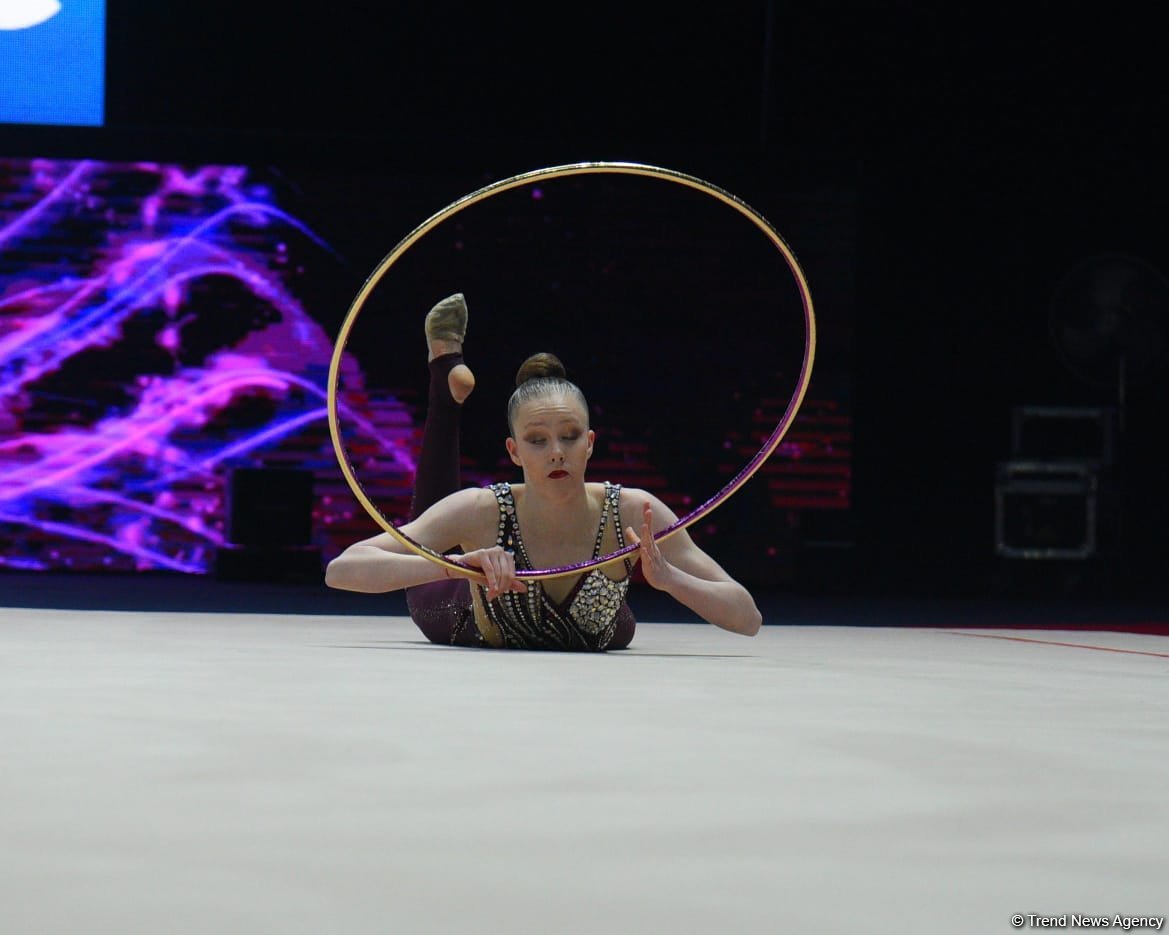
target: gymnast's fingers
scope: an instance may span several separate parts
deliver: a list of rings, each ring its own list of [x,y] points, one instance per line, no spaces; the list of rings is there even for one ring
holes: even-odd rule
[[[476,556],[486,581],[487,587],[487,600],[493,600],[503,593],[514,589],[514,559],[499,546],[479,551]]]
[[[481,568],[484,573],[487,583],[487,593],[488,599],[492,599],[499,593],[498,588],[498,575],[491,557],[490,553],[485,553],[481,559]]]
[[[500,591],[508,591],[518,593],[526,592],[527,588],[525,584],[516,577],[515,570],[514,554],[505,550],[500,551],[501,574],[500,578],[501,584]]]
[[[645,503],[643,510],[643,520],[641,536],[639,542],[644,543],[647,550],[651,551],[655,548],[656,543],[653,537],[652,526],[653,519],[652,514],[652,509],[649,503]]]

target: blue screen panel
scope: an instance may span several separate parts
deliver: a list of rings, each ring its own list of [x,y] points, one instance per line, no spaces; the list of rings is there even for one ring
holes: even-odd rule
[[[0,5],[0,123],[100,126],[104,118],[106,0],[5,0]]]

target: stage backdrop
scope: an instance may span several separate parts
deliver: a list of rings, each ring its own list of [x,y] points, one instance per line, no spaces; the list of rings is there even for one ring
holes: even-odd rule
[[[0,567],[45,570],[160,570],[208,574],[226,538],[226,493],[236,468],[291,468],[313,474],[312,537],[324,560],[379,527],[356,504],[337,467],[326,420],[326,375],[336,332],[357,290],[380,259],[422,219],[465,192],[449,178],[265,167],[23,159],[0,162]],[[479,205],[436,229],[376,288],[349,341],[341,383],[341,420],[347,448],[366,491],[391,521],[400,521],[408,506],[424,408],[426,371],[421,319],[432,303],[454,291],[466,293],[472,316],[467,350],[480,382],[465,411],[464,484],[519,478],[503,451],[505,405],[517,365],[533,350],[557,352],[587,394],[598,439],[591,477],[650,488],[682,515],[717,492],[750,460],[788,405],[803,351],[803,323],[792,275],[762,234],[724,204],[663,181],[591,176],[532,186]],[[851,367],[853,204],[847,192],[776,191],[764,211],[796,251],[811,281],[822,330],[812,391],[784,444],[740,493],[691,530],[697,538],[720,537],[719,560],[747,578],[780,578],[802,544],[848,541],[851,491]]]

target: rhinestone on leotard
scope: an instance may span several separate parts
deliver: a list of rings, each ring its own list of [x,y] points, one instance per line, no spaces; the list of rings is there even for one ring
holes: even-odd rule
[[[625,601],[632,564],[625,559],[626,577],[619,581],[611,579],[600,569],[594,569],[579,580],[567,606],[558,604],[549,598],[539,580],[528,581],[526,594],[506,593],[489,602],[484,598],[484,607],[491,621],[502,635],[506,645],[518,648],[594,650],[604,650],[615,633],[617,616]],[[508,483],[491,485],[500,509],[498,545],[505,545],[517,555],[517,568],[530,570],[534,567],[527,554],[516,514],[514,496]],[[606,482],[600,518],[592,558],[600,557],[606,527],[612,517],[620,517],[620,486]],[[618,520],[614,529],[619,547],[624,547],[624,537]]]

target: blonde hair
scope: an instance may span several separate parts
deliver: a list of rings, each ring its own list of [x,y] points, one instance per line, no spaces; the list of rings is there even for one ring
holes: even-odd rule
[[[514,422],[520,406],[532,400],[555,394],[562,394],[574,397],[580,404],[585,414],[586,426],[588,418],[588,405],[583,393],[576,384],[567,379],[565,367],[558,357],[548,352],[539,352],[530,356],[521,364],[516,376],[516,388],[509,399],[507,411],[509,429],[514,435]]]

